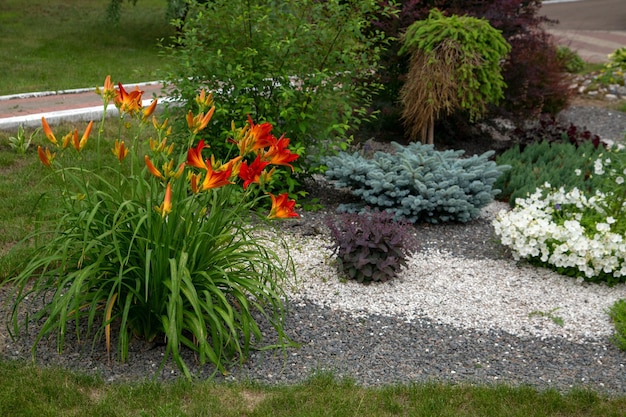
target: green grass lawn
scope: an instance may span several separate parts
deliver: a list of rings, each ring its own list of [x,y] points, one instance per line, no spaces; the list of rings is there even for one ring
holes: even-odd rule
[[[22,0],[1,0],[0,6],[0,95],[26,92],[90,87],[102,82],[107,74],[111,74],[112,79],[131,83],[159,79],[158,71],[162,68],[165,58],[159,56],[158,39],[167,39],[174,33],[165,18],[166,0],[138,0],[136,6],[125,1],[121,20],[116,26],[106,20],[106,7],[109,0],[31,0],[26,3]]]
[[[400,416],[500,416],[532,417],[537,416],[592,416],[621,417],[626,406],[626,398],[608,399],[586,391],[573,391],[565,395],[552,390],[541,392],[528,388],[451,386],[439,384],[425,384],[376,388],[360,387],[348,380],[337,380],[328,374],[318,374],[301,385],[282,387],[262,386],[250,383],[224,384],[180,381],[166,384],[151,382],[106,384],[96,378],[56,369],[43,369],[18,363],[0,362],[0,415],[7,416],[220,416],[286,416],[357,416],[361,417]]]

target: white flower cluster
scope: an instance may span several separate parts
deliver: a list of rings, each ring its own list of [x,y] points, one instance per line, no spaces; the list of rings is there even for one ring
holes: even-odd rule
[[[538,188],[535,193],[524,199],[517,199],[515,208],[510,211],[501,211],[493,222],[496,234],[500,236],[502,244],[511,248],[516,259],[527,258],[537,259],[546,264],[566,268],[576,268],[590,278],[603,272],[617,277],[626,275],[626,244],[621,234],[611,232],[611,225],[617,221],[613,218],[607,217],[603,208],[607,206],[609,196],[597,191],[595,195],[589,198],[575,188],[567,192],[562,188],[553,191],[548,183],[542,188]],[[601,222],[588,222],[589,217],[605,219]],[[602,165],[596,165],[596,174],[603,169]]]

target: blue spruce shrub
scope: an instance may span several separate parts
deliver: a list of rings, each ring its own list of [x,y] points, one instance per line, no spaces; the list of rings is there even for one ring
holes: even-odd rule
[[[391,212],[395,217],[412,222],[423,221],[434,223],[455,221],[467,222],[479,216],[481,208],[489,204],[500,191],[492,187],[497,179],[508,166],[499,166],[489,159],[495,152],[490,151],[463,159],[464,150],[435,151],[433,145],[424,145],[420,143],[412,143],[408,146],[392,143],[395,153],[376,152],[370,160],[357,153],[352,154],[341,152],[335,156],[325,158],[324,162],[328,168],[325,174],[327,178],[334,182],[335,188],[349,188],[353,194],[362,199],[361,203],[340,206],[340,211],[349,212],[361,212],[367,207]]]

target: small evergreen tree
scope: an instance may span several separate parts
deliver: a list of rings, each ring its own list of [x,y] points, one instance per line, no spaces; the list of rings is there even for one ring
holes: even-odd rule
[[[427,19],[414,22],[407,30],[403,37],[403,45],[399,54],[410,53],[411,59],[407,79],[400,92],[400,96],[403,108],[402,116],[412,139],[419,137],[422,142],[432,144],[434,140],[434,124],[437,119],[458,109],[467,111],[471,122],[478,119],[486,112],[488,103],[496,103],[504,97],[503,91],[506,86],[501,73],[501,64],[511,48],[498,30],[494,29],[486,20],[465,16],[444,16],[438,9],[432,9]]]

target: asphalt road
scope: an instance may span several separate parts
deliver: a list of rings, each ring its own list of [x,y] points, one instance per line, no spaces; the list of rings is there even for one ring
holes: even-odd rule
[[[560,21],[557,25],[551,26],[551,28],[559,30],[584,30],[613,31],[626,31],[626,0],[554,0],[544,2],[540,10],[540,14]]]

